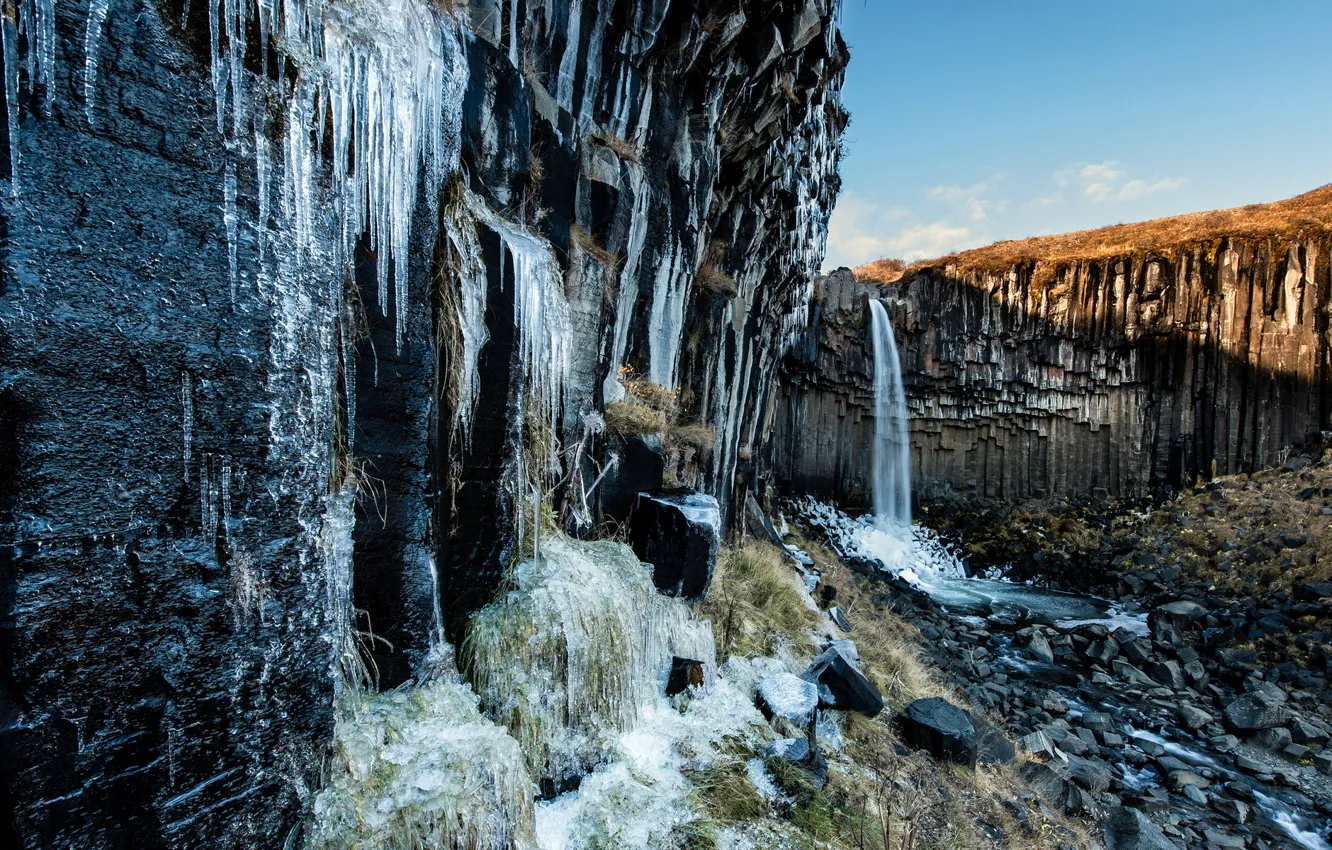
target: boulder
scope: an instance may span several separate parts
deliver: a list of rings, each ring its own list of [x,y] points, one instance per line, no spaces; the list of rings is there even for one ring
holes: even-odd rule
[[[843,633],[850,633],[852,630],[852,624],[839,606],[832,606],[827,612],[829,618]]]
[[[703,663],[696,660],[678,657],[673,657],[671,669],[668,679],[666,690],[667,696],[673,696],[682,693],[691,688],[701,687],[705,682],[705,669]]]
[[[706,595],[714,571],[721,533],[720,510],[715,498],[690,490],[677,490],[659,494],[639,493],[630,522],[630,541],[639,559],[653,566],[653,581],[661,592],[669,595],[697,599]]]
[[[757,689],[757,703],[764,716],[770,718],[779,717],[803,728],[809,724],[819,703],[819,691],[816,684],[789,673],[779,673],[763,678]]]
[[[781,536],[754,496],[753,492],[747,492],[745,503],[745,519],[746,529],[750,535],[759,540],[764,540],[784,550],[786,546]]]
[[[1325,751],[1318,754],[1314,757],[1314,765],[1317,771],[1322,774],[1328,776],[1332,776],[1332,752]]]
[[[983,764],[995,764],[1010,765],[1016,762],[1016,749],[1014,745],[999,728],[974,711],[971,716],[976,733],[976,742],[977,762]]]
[[[1293,742],[1307,745],[1311,744],[1318,745],[1326,743],[1329,739],[1329,732],[1325,727],[1300,718],[1294,718],[1290,724],[1290,730]]]
[[[977,759],[977,733],[971,717],[966,711],[938,697],[913,701],[896,720],[903,740],[908,746],[928,752],[934,757],[974,767]]]
[[[1159,828],[1141,812],[1135,809],[1121,807],[1111,812],[1103,827],[1103,838],[1108,850],[1178,850],[1177,846],[1164,835]]]
[[[1145,670],[1150,677],[1156,682],[1174,690],[1182,690],[1186,685],[1184,674],[1177,661],[1170,660],[1168,661],[1151,661],[1146,664]]]
[[[1119,645],[1113,638],[1093,640],[1087,648],[1084,654],[1088,661],[1106,666],[1110,664],[1119,653]]]
[[[1049,643],[1043,634],[1038,631],[1033,631],[1029,638],[1025,648],[1029,654],[1037,660],[1047,664],[1054,664],[1054,655]]]
[[[1233,822],[1241,825],[1247,822],[1251,810],[1249,805],[1242,801],[1227,799],[1213,799],[1212,807],[1221,814]]]
[[[1315,582],[1295,585],[1294,596],[1297,601],[1308,602],[1315,602],[1325,598],[1332,598],[1332,582]]]
[[[1269,704],[1253,694],[1243,694],[1224,707],[1223,720],[1228,729],[1239,732],[1252,732],[1282,726],[1289,722],[1290,715],[1282,706]]]
[[[1211,714],[1187,703],[1180,705],[1178,713],[1181,724],[1189,730],[1198,730],[1215,721]]]
[[[834,644],[817,657],[800,678],[817,685],[821,707],[847,711],[856,711],[871,717],[876,716],[884,707],[883,697],[877,688]]]

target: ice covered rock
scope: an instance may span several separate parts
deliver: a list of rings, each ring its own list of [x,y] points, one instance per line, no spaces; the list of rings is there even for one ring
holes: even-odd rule
[[[789,673],[777,673],[762,680],[758,687],[757,697],[759,706],[765,715],[782,718],[802,728],[808,725],[819,703],[819,689],[815,684]]]
[[[338,757],[332,760],[326,786],[316,795],[307,836],[308,850],[392,850],[409,845],[454,850],[511,850],[534,847],[533,786],[517,741],[479,712],[477,698],[469,687],[457,681],[432,681],[369,696],[349,691],[340,701],[333,745]]]

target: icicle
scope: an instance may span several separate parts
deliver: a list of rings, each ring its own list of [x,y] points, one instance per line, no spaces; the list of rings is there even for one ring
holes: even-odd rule
[[[223,189],[224,200],[223,217],[227,243],[231,300],[233,305],[237,303],[239,293],[238,288],[237,236],[238,226],[236,203],[237,182],[234,163],[227,163],[225,171]]]
[[[343,333],[343,379],[345,391],[346,417],[346,442],[349,450],[354,445],[356,421],[356,359],[357,355],[354,323],[349,321],[344,324]]]
[[[514,67],[520,67],[519,58],[519,26],[518,9],[520,0],[509,0],[509,58]]]
[[[221,33],[218,15],[218,4],[222,0],[207,0],[209,11],[210,48],[210,70],[214,93],[218,134],[224,133],[224,122],[226,75],[229,69],[221,63],[220,40]]]
[[[216,535],[216,509],[213,497],[212,466],[212,458],[210,454],[204,453],[201,459],[200,476],[201,510],[201,518],[202,530],[206,540],[213,540]]]
[[[261,128],[255,128],[255,160],[256,190],[258,206],[258,219],[256,223],[256,235],[258,247],[259,263],[263,266],[267,238],[269,218],[269,201],[270,163],[269,143]]]
[[[231,491],[232,469],[231,459],[224,456],[221,471],[220,493],[222,516],[222,530],[224,538],[229,544],[232,518],[231,503]]]
[[[17,198],[19,191],[19,176],[21,157],[21,143],[19,127],[17,34],[13,23],[6,16],[0,23],[0,36],[3,40],[4,86],[7,108],[6,116],[11,170],[10,181],[11,194]]]
[[[182,376],[182,398],[183,460],[183,478],[187,483],[190,478],[191,458],[195,415],[194,404],[192,375],[186,371]]]
[[[31,55],[30,78],[30,85],[39,84],[43,87],[43,98],[45,103],[49,104],[54,94],[55,84],[55,17],[54,0],[33,0],[30,9],[31,24],[26,33],[29,41]]]
[[[108,12],[110,0],[90,0],[85,33],[85,78],[84,82],[85,110],[89,124],[94,123],[94,100],[98,63],[98,55],[102,38],[102,32]]]

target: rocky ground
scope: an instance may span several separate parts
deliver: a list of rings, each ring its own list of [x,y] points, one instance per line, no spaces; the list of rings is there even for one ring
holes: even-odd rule
[[[1012,575],[1114,599],[1122,621],[1058,626],[1035,613],[986,617],[948,612],[927,595],[900,582],[874,577],[873,605],[918,628],[924,658],[944,673],[962,702],[996,720],[1020,746],[1018,778],[1050,807],[1102,824],[1101,840],[1110,848],[1326,848],[1332,836],[1332,746],[1332,583],[1332,457],[1291,457],[1282,468],[1212,481],[1159,506],[1095,504],[1028,507],[963,519],[959,513],[932,521],[961,540],[973,568],[1006,567]]]

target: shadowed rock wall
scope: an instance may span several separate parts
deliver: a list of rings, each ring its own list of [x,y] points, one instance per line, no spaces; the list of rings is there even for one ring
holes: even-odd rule
[[[136,0],[109,0],[104,26],[90,30],[88,7],[56,3],[52,85],[31,81],[30,43],[19,40],[14,132],[3,126],[0,164],[17,185],[0,206],[0,845],[43,848],[283,846],[311,799],[346,651],[357,642],[387,688],[418,670],[442,626],[456,634],[470,612],[490,599],[513,545],[515,493],[504,490],[527,424],[515,416],[521,360],[515,325],[516,264],[491,229],[477,228],[489,295],[471,442],[459,437],[441,375],[457,370],[441,340],[452,329],[442,302],[459,297],[430,211],[450,200],[419,197],[407,257],[394,258],[408,299],[380,298],[368,241],[342,266],[332,261],[338,226],[327,170],[311,175],[313,237],[293,246],[290,160],[283,157],[284,109],[300,70],[251,29],[241,72],[255,109],[254,126],[221,135],[209,60],[209,7]],[[556,441],[577,442],[623,364],[678,392],[686,416],[713,427],[717,440],[691,480],[728,503],[738,459],[766,421],[778,352],[803,319],[832,201],[843,113],[835,100],[847,54],[823,0],[731,4],[667,1],[477,2],[458,10],[468,77],[451,192],[465,185],[496,213],[553,245],[573,321],[572,360]],[[551,476],[557,509],[575,503],[571,453]],[[694,284],[705,261],[735,283],[716,292]],[[578,457],[592,475],[610,461],[603,438]]]
[[[1148,255],[1072,263],[1041,279],[1028,264],[998,275],[927,267],[887,286],[861,286],[843,269],[820,283],[815,325],[786,361],[777,428],[770,451],[776,478],[793,490],[819,493],[850,503],[867,502],[872,424],[871,354],[867,350],[865,297],[881,297],[889,308],[899,342],[910,407],[914,485],[918,499],[1004,500],[1097,492],[1129,497],[1164,492],[1194,479],[1281,463],[1290,449],[1310,444],[1332,427],[1332,371],[1329,294],[1332,240],[1322,235],[1280,247],[1265,239],[1226,239],[1210,246],[1183,248],[1172,256]]]

